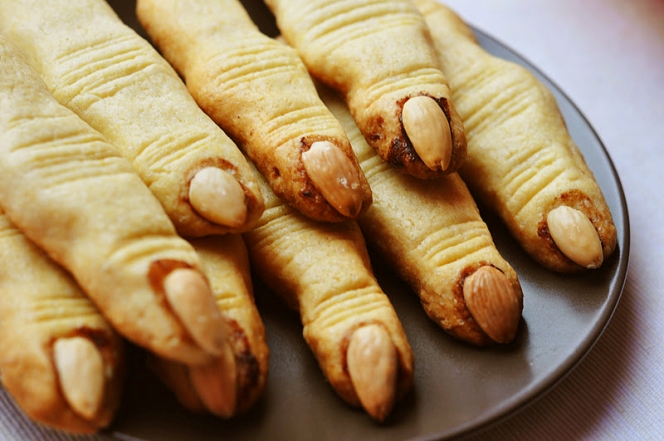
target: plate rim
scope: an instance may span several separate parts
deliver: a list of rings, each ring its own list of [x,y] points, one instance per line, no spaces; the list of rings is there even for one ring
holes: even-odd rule
[[[509,400],[483,416],[468,421],[452,429],[414,438],[417,441],[427,441],[442,440],[479,434],[496,426],[516,416],[546,396],[570,375],[585,359],[603,335],[618,307],[627,279],[630,255],[630,230],[629,211],[625,192],[614,162],[599,135],[584,113],[563,89],[544,72],[519,52],[493,35],[467,22],[479,41],[489,41],[510,52],[518,61],[522,65],[551,84],[556,90],[575,111],[596,140],[609,167],[609,171],[616,187],[622,223],[618,231],[622,231],[622,241],[619,234],[616,250],[618,261],[611,288],[607,294],[607,302],[601,311],[599,319],[574,352],[541,381],[529,388],[524,394]],[[614,223],[616,214],[612,212]]]

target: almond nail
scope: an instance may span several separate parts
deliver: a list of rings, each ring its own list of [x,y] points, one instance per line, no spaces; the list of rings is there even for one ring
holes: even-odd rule
[[[426,166],[433,170],[446,170],[449,166],[452,155],[452,143],[450,126],[445,114],[436,101],[427,96],[417,96],[407,100],[402,109],[402,121],[403,127],[415,150]]]
[[[215,167],[207,167],[197,172],[190,183],[189,194],[190,203],[199,214],[214,223],[231,227],[239,227],[245,223],[247,215],[246,199],[244,190],[238,181],[230,173]]]
[[[302,154],[302,159],[305,170],[310,179],[323,196],[339,213],[350,218],[355,218],[362,209],[362,197],[358,172],[349,158],[333,143],[326,141],[313,142],[310,149]]]
[[[90,420],[94,418],[102,403],[105,383],[103,358],[95,345],[85,337],[60,338],[54,343],[53,350],[54,362],[64,397],[72,410],[84,418]]]
[[[193,269],[185,268],[179,268],[168,274],[164,280],[164,292],[171,307],[193,339],[206,351],[212,355],[219,356],[225,351],[226,343],[229,333],[225,322],[220,314],[209,286],[202,274]]]
[[[190,375],[191,381],[199,397],[206,407],[210,412],[223,418],[231,418],[235,412],[237,397],[237,369],[233,352],[230,345],[226,344],[224,349],[223,354],[210,364],[190,367]]]
[[[509,343],[515,337],[521,315],[521,300],[519,295],[503,272],[491,266],[483,266],[465,279],[463,287],[463,295],[468,309],[479,326],[491,339],[498,343]]]
[[[572,261],[586,268],[592,269],[599,268],[603,262],[603,251],[601,241],[595,228],[586,215],[579,210],[566,206],[560,206],[548,212],[547,219],[548,229],[553,240],[561,252]]]
[[[397,353],[393,343],[387,331],[381,326],[373,324],[361,327],[354,332],[350,340],[347,351],[347,367],[353,385],[360,401],[365,410],[374,418],[380,421],[384,420],[391,410],[395,399],[396,382],[398,367]]]

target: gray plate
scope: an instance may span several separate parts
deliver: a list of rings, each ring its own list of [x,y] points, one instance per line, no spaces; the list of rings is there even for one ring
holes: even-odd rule
[[[393,275],[378,259],[374,259],[376,274],[382,287],[392,300],[411,342],[416,360],[414,389],[395,409],[387,422],[381,425],[373,422],[363,411],[346,406],[327,383],[301,336],[301,325],[297,316],[281,304],[257,280],[256,285],[257,302],[265,323],[271,355],[268,385],[262,398],[254,409],[247,414],[229,422],[184,411],[167,389],[160,384],[144,366],[141,352],[130,347],[129,355],[130,365],[124,401],[117,419],[109,434],[118,438],[158,441],[222,439],[243,440],[366,440],[439,439],[469,433],[508,416],[546,393],[577,365],[599,338],[617,306],[625,281],[629,250],[629,226],[625,199],[616,171],[601,142],[582,114],[556,86],[516,53],[490,37],[477,31],[480,42],[489,52],[521,64],[532,70],[555,94],[570,130],[599,182],[614,216],[618,234],[618,250],[600,269],[580,276],[562,276],[540,269],[519,248],[496,218],[483,212],[500,251],[516,270],[522,283],[525,303],[520,331],[515,342],[504,348],[478,349],[452,339],[427,318],[413,292]],[[245,5],[264,32],[273,36],[276,31],[272,17],[260,1],[244,1]],[[133,10],[134,1],[110,1],[128,25],[139,30]]]

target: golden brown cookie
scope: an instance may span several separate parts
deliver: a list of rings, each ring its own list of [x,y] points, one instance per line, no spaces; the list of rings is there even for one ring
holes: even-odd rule
[[[457,14],[439,3],[429,0],[413,1],[424,15],[431,30],[442,67],[450,83],[454,100],[465,127],[468,140],[468,157],[460,173],[478,200],[499,214],[513,235],[532,258],[548,269],[561,272],[574,272],[597,267],[614,251],[617,241],[616,231],[609,208],[600,188],[568,131],[554,96],[533,74],[523,67],[489,54],[476,41],[472,31]]]
[[[313,77],[339,92],[344,98],[358,126],[369,143],[385,161],[403,172],[422,178],[431,178],[456,171],[465,160],[466,144],[464,129],[451,98],[447,81],[440,69],[424,20],[409,0],[265,0],[275,15],[278,27],[286,41],[297,49]]]
[[[226,394],[227,382],[224,378],[233,367],[221,358],[213,360],[210,364],[199,366],[187,366],[157,357],[151,361],[151,366],[160,377],[174,392],[182,404],[191,411],[200,412],[205,411],[227,418],[246,412],[256,403],[266,384],[268,372],[268,348],[266,342],[264,325],[255,304],[247,250],[242,237],[238,235],[223,235],[189,240],[201,257],[202,270],[207,274],[219,310],[231,327],[231,343],[235,360],[236,393]]]
[[[70,276],[21,233],[8,219],[0,208],[0,331],[0,372],[3,385],[26,415],[37,422],[62,430],[79,433],[93,433],[109,425],[115,416],[120,401],[124,364],[124,353],[122,341]]]
[[[32,66],[39,72],[58,101],[72,110],[99,132],[127,158],[163,206],[180,234],[191,236],[243,231],[251,227],[262,213],[262,199],[253,175],[239,149],[222,130],[201,111],[174,70],[151,45],[123,23],[104,0],[21,0],[0,3],[0,32],[25,52]]]
[[[55,100],[42,80],[19,53],[0,36],[0,201],[8,218],[53,259],[69,271],[115,329],[133,342],[163,356],[187,363],[201,363],[229,350],[227,326],[214,306],[214,300],[207,281],[199,268],[199,258],[193,247],[178,235],[164,210],[128,162],[98,133],[71,111]]]
[[[371,204],[371,193],[342,128],[320,100],[308,72],[294,49],[261,33],[238,0],[195,0],[184,3],[173,0],[139,0],[137,4],[137,15],[145,30],[164,56],[183,77],[190,92],[202,109],[233,138],[267,179],[275,193],[307,216],[316,220],[337,222],[355,218]]]
[[[256,228],[244,234],[253,268],[256,274],[291,307],[299,311],[303,327],[303,335],[330,384],[347,403],[364,408],[374,419],[381,420],[386,418],[393,406],[413,385],[413,355],[402,326],[391,304],[374,277],[365,244],[357,223],[353,221],[335,224],[315,222],[305,217],[274,195],[265,182],[262,188],[266,201],[266,209]]]
[[[523,295],[517,275],[511,266],[500,255],[470,193],[457,173],[431,180],[421,180],[399,173],[384,163],[366,143],[345,105],[330,90],[321,87],[320,91],[324,101],[344,126],[376,197],[373,205],[358,222],[368,242],[378,253],[417,293],[427,314],[448,333],[471,344],[508,343],[516,336],[523,305]]]

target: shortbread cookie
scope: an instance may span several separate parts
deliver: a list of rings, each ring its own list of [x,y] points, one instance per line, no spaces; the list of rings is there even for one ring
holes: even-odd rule
[[[266,342],[264,325],[255,304],[247,250],[242,237],[238,235],[223,235],[189,240],[200,255],[202,268],[207,275],[220,312],[231,326],[231,343],[235,360],[236,393],[226,394],[227,382],[224,377],[228,375],[229,365],[223,358],[213,360],[210,364],[201,366],[188,366],[158,358],[152,360],[151,365],[163,381],[171,388],[185,408],[197,412],[209,412],[222,417],[228,418],[247,411],[254,405],[261,395],[266,384],[268,372],[268,348]]]
[[[0,208],[0,331],[0,372],[3,385],[26,415],[37,422],[62,430],[79,433],[93,433],[109,425],[115,416],[120,400],[124,365],[122,341],[70,276],[21,233],[8,219]]]
[[[291,307],[299,311],[303,327],[303,335],[330,384],[347,403],[362,407],[375,419],[382,420],[386,418],[393,406],[411,387],[413,379],[413,355],[402,326],[391,304],[374,277],[365,244],[357,223],[353,221],[335,224],[315,222],[305,217],[271,193],[266,183],[262,187],[266,202],[266,209],[256,228],[244,234],[253,268],[256,274]]]
[[[431,180],[421,180],[397,172],[382,161],[368,145],[355,124],[346,106],[329,90],[321,87],[320,91],[324,101],[342,123],[347,133],[362,167],[376,195],[375,203],[358,222],[367,241],[378,253],[416,292],[426,313],[447,332],[457,338],[476,345],[512,342],[517,332],[523,305],[523,295],[517,275],[507,261],[500,255],[471,195],[457,173]]]
[[[553,94],[525,67],[490,55],[476,41],[472,31],[457,14],[437,2],[429,0],[415,0],[426,19],[432,33],[442,67],[450,82],[454,99],[465,126],[468,139],[468,157],[460,173],[478,200],[499,214],[515,238],[532,258],[548,269],[561,272],[575,272],[590,268],[598,268],[616,247],[617,237],[610,210],[599,186],[568,131]]]
[[[166,357],[189,363],[202,363],[229,350],[227,326],[214,306],[214,300],[206,279],[199,269],[199,258],[192,246],[178,235],[162,207],[131,166],[105,139],[71,111],[57,102],[37,74],[17,51],[0,37],[0,201],[9,219],[54,260],[67,269],[116,330],[135,343]]]
[[[371,193],[342,128],[320,100],[308,72],[294,49],[261,33],[238,0],[195,0],[184,3],[173,0],[139,0],[137,4],[137,15],[145,30],[164,56],[183,77],[190,92],[202,109],[233,138],[267,179],[273,191],[305,215],[316,220],[336,222],[355,218],[371,204]]]
[[[99,132],[127,158],[163,206],[180,234],[190,236],[243,231],[250,228],[260,215],[263,207],[262,199],[253,175],[240,151],[230,139],[197,105],[176,73],[151,45],[123,23],[104,0],[19,0],[0,3],[0,31],[13,43],[24,51],[30,63],[41,74],[50,90],[61,104],[68,107]]]
[[[276,17],[277,24],[286,41],[298,50],[308,69],[315,78],[342,94],[365,138],[384,160],[403,172],[422,178],[431,178],[456,171],[463,163],[466,153],[466,142],[463,126],[451,98],[447,81],[440,69],[424,20],[409,0],[265,0]]]

